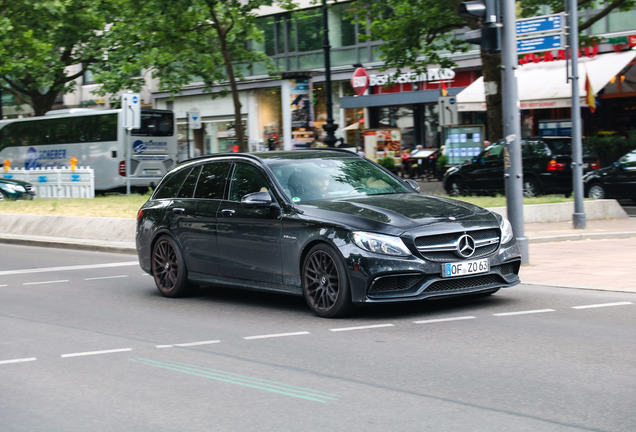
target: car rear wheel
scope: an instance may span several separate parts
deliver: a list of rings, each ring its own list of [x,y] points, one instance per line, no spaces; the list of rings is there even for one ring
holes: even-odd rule
[[[350,312],[352,308],[350,289],[345,267],[337,253],[330,247],[324,244],[318,244],[311,249],[304,260],[302,272],[302,283],[303,293],[307,303],[314,313],[322,317],[330,318],[343,316]]]
[[[523,188],[523,195],[526,197],[535,197],[541,194],[539,188],[537,181],[532,177],[524,177]]]
[[[152,248],[152,272],[157,288],[163,296],[172,298],[185,296],[190,293],[192,289],[187,279],[187,269],[182,255],[178,247],[172,238],[168,236],[161,236]]]
[[[451,196],[460,196],[465,194],[465,187],[464,183],[460,178],[454,177],[455,178],[451,178],[448,182],[448,194]]]
[[[0,191],[0,201],[3,201],[7,199],[4,193],[5,192]]]
[[[588,196],[589,198],[600,199],[605,199],[606,196],[606,192],[604,188],[601,184],[596,183],[591,186],[588,192]]]

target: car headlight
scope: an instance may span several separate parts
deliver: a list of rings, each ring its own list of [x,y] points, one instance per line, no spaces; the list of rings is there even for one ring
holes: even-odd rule
[[[13,193],[14,192],[25,193],[26,191],[26,190],[23,186],[19,185],[17,185],[7,184],[6,186],[9,191]]]
[[[365,232],[353,232],[352,237],[354,243],[360,248],[370,252],[387,255],[398,256],[408,256],[412,254],[403,242],[401,238],[392,236]]]
[[[510,223],[506,218],[502,217],[500,219],[500,225],[502,234],[501,243],[505,244],[511,241],[514,237],[514,235],[512,227]]]

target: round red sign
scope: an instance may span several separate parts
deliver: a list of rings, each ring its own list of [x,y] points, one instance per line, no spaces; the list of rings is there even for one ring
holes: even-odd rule
[[[365,92],[369,85],[369,75],[363,67],[360,67],[355,70],[351,79],[351,83],[353,88],[359,96]]]

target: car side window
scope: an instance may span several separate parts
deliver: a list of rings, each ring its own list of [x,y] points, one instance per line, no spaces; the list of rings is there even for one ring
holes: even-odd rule
[[[500,159],[503,153],[503,151],[504,145],[492,145],[485,151],[483,156],[485,161],[496,161]]]
[[[183,184],[176,198],[192,198],[197,181],[201,170],[201,166],[197,166],[192,169],[190,173],[183,183]]]
[[[226,162],[218,162],[216,163],[208,163],[203,166],[196,187],[195,198],[210,199],[221,199],[223,198],[227,176],[230,164]]]
[[[525,151],[524,153],[528,156],[541,156],[547,154],[546,144],[541,141],[528,141],[525,146]]]
[[[229,199],[232,201],[241,201],[242,197],[248,194],[256,192],[268,192],[270,187],[269,183],[265,177],[257,167],[248,164],[238,163],[235,168],[232,177],[231,182]]]
[[[155,199],[159,199],[174,198],[177,194],[183,183],[185,178],[186,178],[192,169],[183,169],[177,171],[170,174],[166,178],[162,183],[160,187],[157,191],[154,196]]]

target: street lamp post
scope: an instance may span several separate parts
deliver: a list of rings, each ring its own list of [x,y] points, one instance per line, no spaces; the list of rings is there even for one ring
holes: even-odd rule
[[[327,115],[326,124],[322,126],[326,133],[326,136],[323,142],[329,147],[334,147],[336,142],[335,131],[338,127],[338,125],[334,123],[333,114],[332,89],[331,82],[330,49],[329,39],[328,20],[327,7],[326,0],[322,0],[323,32],[323,43],[325,68],[326,98],[326,111]]]

